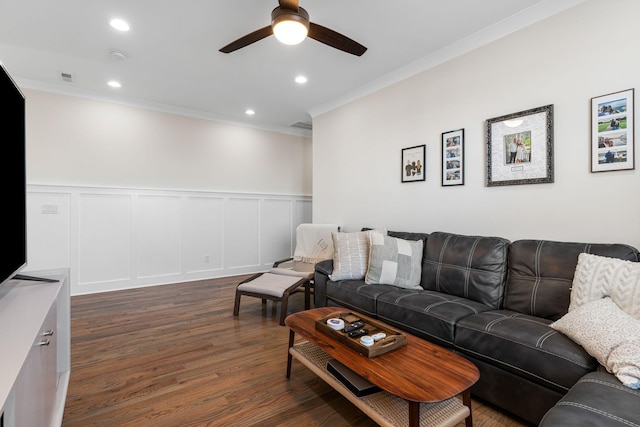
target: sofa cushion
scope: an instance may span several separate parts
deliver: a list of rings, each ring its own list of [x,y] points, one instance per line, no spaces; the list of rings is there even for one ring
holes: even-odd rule
[[[619,244],[597,244],[528,240],[521,240],[511,243],[509,250],[509,271],[503,308],[556,321],[568,311],[570,300],[570,291],[578,259],[579,253],[587,253],[633,261],[638,261],[638,253],[636,249],[627,245]]]
[[[412,241],[388,236],[376,231],[370,231],[370,251],[368,269],[365,278],[366,284],[386,284],[411,289],[420,289],[421,271],[423,252],[423,244],[422,240]]]
[[[583,305],[571,311],[557,321],[551,324],[551,327],[561,332],[582,346],[625,385],[635,389],[640,389],[640,321],[630,316],[619,308],[610,298],[606,297]]]
[[[369,241],[368,232],[353,232],[349,233],[333,232],[332,236],[334,248],[333,265],[333,270],[330,276],[330,280],[359,280],[363,279],[367,271],[369,254]]]
[[[397,287],[390,285],[370,285],[361,280],[344,280],[336,282],[329,280],[326,284],[326,297],[334,303],[354,310],[369,316],[376,317],[376,302],[380,295],[398,289]]]
[[[489,307],[481,303],[452,295],[431,291],[421,291],[401,289],[397,289],[378,295],[377,311],[378,317],[404,330],[448,348],[453,346],[456,323],[462,318],[490,309]]]
[[[577,308],[584,304],[609,296],[615,304],[628,314],[636,319],[640,319],[640,263],[585,253],[580,253],[571,289],[569,311]]]
[[[507,269],[507,260],[509,241],[505,239],[494,237],[464,236],[441,232],[430,233],[425,250],[422,278],[422,286],[425,290],[429,290],[460,297],[482,303],[493,309],[501,308]]]
[[[565,393],[579,378],[595,369],[598,364],[580,345],[550,327],[551,321],[508,310],[491,310],[461,319],[456,326],[455,347],[461,354],[467,354],[554,390]]]
[[[612,375],[601,371],[597,371],[588,374],[581,378],[559,402],[545,414],[539,425],[541,427],[550,427],[554,426],[561,427],[573,426],[588,427],[607,427],[636,426],[640,425],[640,412],[638,408],[640,401],[640,391],[631,389],[624,386]]]

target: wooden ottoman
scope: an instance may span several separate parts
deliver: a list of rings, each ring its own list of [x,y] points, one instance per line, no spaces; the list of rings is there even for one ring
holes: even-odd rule
[[[266,304],[266,300],[270,300],[281,303],[280,325],[285,325],[284,320],[287,314],[289,295],[295,291],[301,286],[305,286],[305,308],[309,309],[309,281],[307,277],[303,277],[267,273],[259,273],[241,282],[236,289],[234,308],[233,315],[238,316],[239,312],[240,300],[243,295],[261,298],[263,304]]]

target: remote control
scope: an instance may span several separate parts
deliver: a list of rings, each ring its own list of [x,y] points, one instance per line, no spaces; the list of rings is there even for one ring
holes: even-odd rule
[[[343,329],[343,332],[351,332],[361,328],[364,327],[364,323],[360,321],[356,321],[358,322],[353,322],[352,324],[348,326]]]
[[[359,330],[355,330],[348,333],[349,337],[353,338],[362,336],[367,335],[369,331],[366,329],[357,329]]]

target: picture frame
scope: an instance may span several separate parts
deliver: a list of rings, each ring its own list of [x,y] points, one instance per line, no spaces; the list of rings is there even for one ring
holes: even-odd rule
[[[464,185],[464,129],[445,132],[441,134],[441,154],[442,158],[441,171],[442,186],[449,186]]]
[[[426,174],[425,163],[425,159],[426,145],[419,145],[413,147],[403,148],[401,152],[401,183],[409,182],[425,181]]]
[[[626,90],[591,98],[591,172],[603,172],[635,169],[634,138],[634,88]]]
[[[486,185],[490,187],[497,186],[548,183],[554,183],[554,170],[553,147],[554,137],[553,104],[535,108],[494,118],[487,120],[486,136],[487,152],[487,164]]]

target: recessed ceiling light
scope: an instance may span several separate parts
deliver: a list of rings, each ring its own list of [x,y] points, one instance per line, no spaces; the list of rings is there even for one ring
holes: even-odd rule
[[[128,23],[122,19],[116,18],[117,19],[113,19],[110,21],[110,25],[115,29],[121,31],[129,31],[130,28]]]
[[[113,80],[107,83],[110,87],[115,88],[120,88],[122,86],[120,82]]]
[[[300,75],[295,78],[295,82],[299,84],[303,84],[307,83],[308,80],[306,76]]]
[[[250,116],[255,114],[255,111],[252,109],[247,109],[246,111],[245,109],[245,114],[250,115]]]

